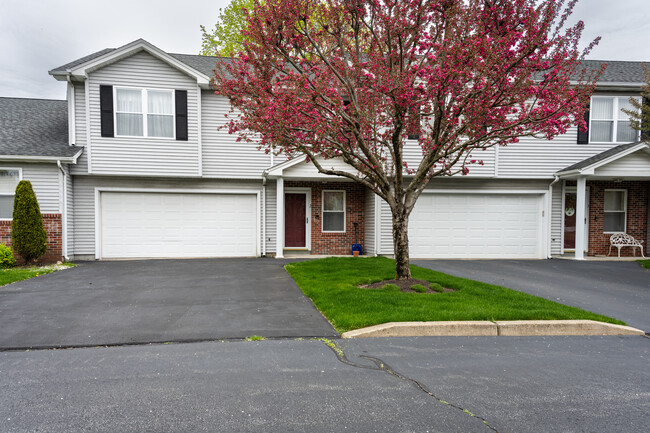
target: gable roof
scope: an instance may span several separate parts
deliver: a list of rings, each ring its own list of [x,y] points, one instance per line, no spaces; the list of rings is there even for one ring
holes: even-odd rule
[[[73,61],[66,64],[53,69],[49,71],[49,74],[52,75],[64,74],[70,70],[84,63],[88,62],[106,54],[112,52],[116,50],[115,48],[106,48],[101,50]]]
[[[68,114],[67,101],[55,100],[13,98],[0,97],[0,159],[22,159],[66,160],[66,162],[74,162],[81,152],[82,148],[68,145]]]
[[[84,78],[88,73],[115,62],[143,51],[196,79],[198,84],[208,88],[211,72],[205,75],[202,71],[191,66],[186,62],[180,60],[161,50],[143,39],[139,39],[116,49],[105,49],[71,62],[49,71],[49,74],[53,76],[58,80],[65,80],[70,77]]]
[[[557,172],[556,174],[560,176],[571,174],[578,174],[587,172],[591,172],[597,168],[635,152],[639,150],[650,148],[649,143],[639,142],[634,142],[617,146],[583,160]]]

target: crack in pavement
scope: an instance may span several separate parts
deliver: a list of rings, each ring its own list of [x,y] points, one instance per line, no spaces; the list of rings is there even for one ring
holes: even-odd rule
[[[417,380],[404,375],[398,372],[382,360],[375,357],[364,355],[359,355],[359,357],[371,361],[376,366],[365,365],[350,361],[343,350],[332,340],[325,338],[318,338],[317,341],[321,341],[333,351],[340,362],[353,367],[381,371],[391,375],[409,383],[424,393],[441,403],[456,409],[466,414],[483,422],[484,425],[496,433],[498,433],[497,429],[491,426],[486,419],[474,414],[468,410],[457,405],[446,401],[438,397],[423,384]]]

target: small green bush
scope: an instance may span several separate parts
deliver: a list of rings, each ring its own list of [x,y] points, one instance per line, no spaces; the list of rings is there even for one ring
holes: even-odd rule
[[[3,243],[0,246],[0,268],[4,269],[14,267],[16,263],[12,250]]]
[[[12,227],[12,244],[15,252],[24,258],[26,264],[30,264],[44,254],[47,249],[47,235],[43,225],[42,215],[30,181],[20,181],[16,188],[14,203]]]
[[[400,287],[395,284],[386,284],[380,289],[387,291],[400,291]]]
[[[427,292],[427,288],[424,286],[420,284],[416,284],[412,286],[411,285],[410,289],[413,290],[418,293],[425,293]]]
[[[429,286],[430,289],[437,292],[442,293],[444,292],[444,290],[443,286],[438,283],[431,283]]]

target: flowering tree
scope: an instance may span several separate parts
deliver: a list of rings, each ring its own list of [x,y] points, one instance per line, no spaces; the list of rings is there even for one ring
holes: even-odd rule
[[[565,26],[576,1],[552,0],[326,0],[255,0],[253,10],[242,10],[246,18],[241,51],[229,62],[217,62],[214,84],[217,93],[228,97],[237,113],[230,117],[229,131],[273,153],[304,154],[320,173],[348,178],[373,190],[391,209],[397,279],[410,278],[408,238],[408,219],[420,194],[433,177],[466,174],[472,164],[482,163],[472,155],[478,150],[515,143],[522,135],[551,139],[577,123],[584,127],[582,116],[600,71],[579,70],[579,62],[599,40],[580,50],[578,46],[584,23]],[[404,146],[410,135],[423,151],[419,166],[408,166],[404,159]],[[329,169],[324,160],[339,157],[350,166],[350,170]]]

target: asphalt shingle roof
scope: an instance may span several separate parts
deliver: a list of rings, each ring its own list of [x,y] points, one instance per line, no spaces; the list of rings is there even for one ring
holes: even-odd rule
[[[600,82],[640,83],[646,82],[643,67],[643,62],[631,61],[615,61],[593,60],[583,60],[582,65],[588,69],[599,69],[603,64],[607,64],[606,70],[601,77]]]
[[[106,48],[96,52],[73,61],[66,64],[53,69],[50,72],[51,75],[57,72],[64,73],[71,69],[75,68],[75,67],[92,60],[105,54],[115,51],[115,48]]]
[[[596,163],[614,156],[627,150],[640,144],[640,142],[633,142],[620,145],[609,149],[572,165],[561,170],[558,173],[582,169],[590,166]]]
[[[67,101],[60,100],[29,99],[0,97],[0,155],[40,156],[65,158],[75,156],[82,148],[68,145],[68,116]]]
[[[598,69],[603,64],[607,64],[606,70],[602,76],[600,82],[621,83],[641,83],[645,81],[644,71],[642,66],[643,62],[633,61],[584,60],[581,65],[589,69]],[[214,68],[217,61],[229,61],[229,58],[206,56],[189,54],[167,53],[171,56],[209,77],[212,77]],[[52,74],[63,73],[84,63],[116,50],[116,48],[107,48],[94,53],[53,69],[49,72]]]

